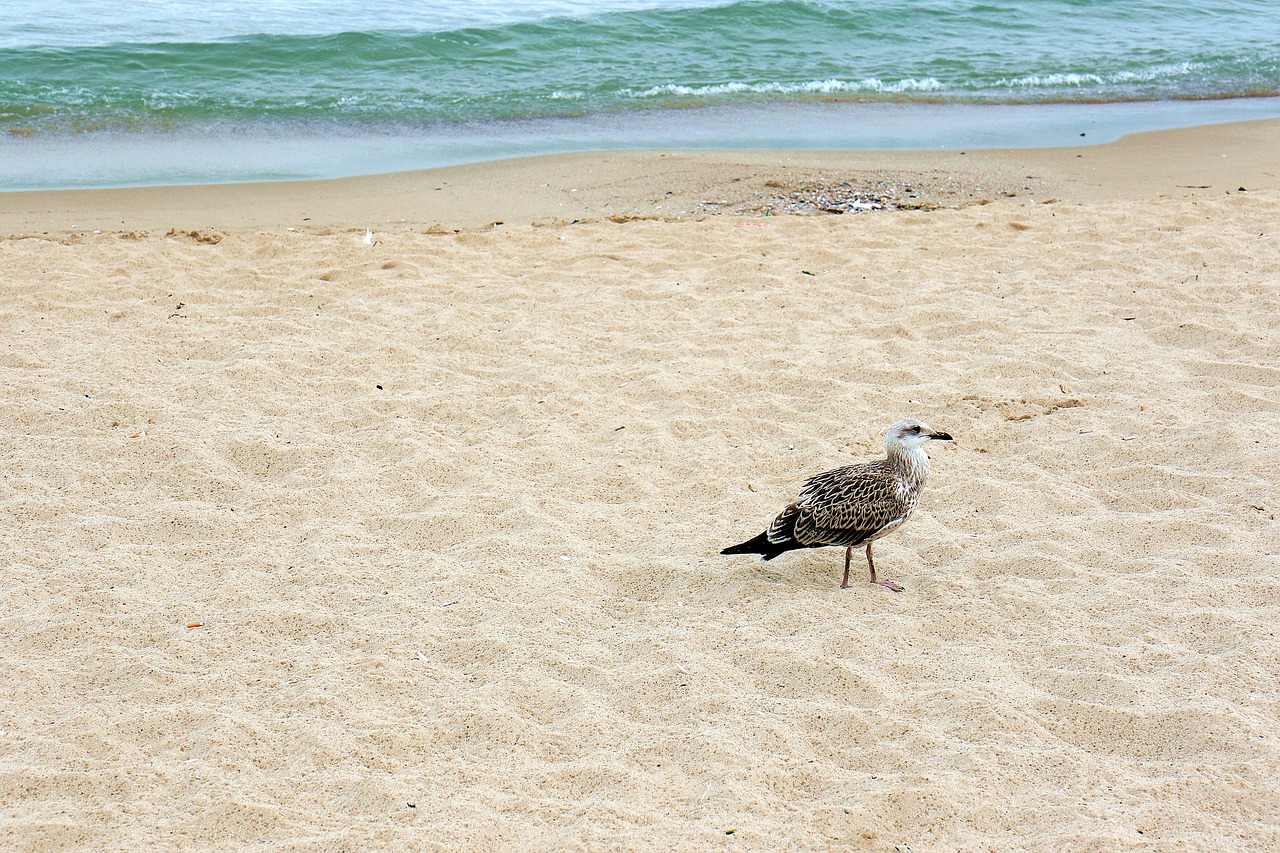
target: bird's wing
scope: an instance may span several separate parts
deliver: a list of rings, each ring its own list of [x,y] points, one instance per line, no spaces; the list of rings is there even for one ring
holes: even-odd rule
[[[886,466],[871,463],[844,467],[813,476],[806,482],[797,502],[787,509],[795,514],[790,533],[796,541],[805,544],[857,545],[865,541],[888,525],[902,520],[909,510],[901,497],[899,480]]]

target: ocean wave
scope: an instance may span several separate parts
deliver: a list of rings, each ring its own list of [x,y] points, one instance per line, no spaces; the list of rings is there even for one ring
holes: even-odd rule
[[[0,48],[0,132],[93,128],[106,124],[171,126],[186,121],[318,120],[421,123],[568,115],[642,107],[805,98],[979,102],[1206,98],[1275,92],[1280,75],[1280,17],[1263,17],[1222,0],[1205,0],[1217,17],[1148,0],[1098,5],[1083,15],[1074,0],[1014,0],[1007,4],[912,3],[908,0],[592,0],[585,2],[514,0],[519,20],[508,21],[496,0],[484,0],[471,17],[441,29],[447,15],[421,13],[417,25],[386,29],[381,10],[356,31],[308,36],[312,20],[297,20],[298,31],[253,33],[208,41],[211,30],[195,21],[186,40],[152,44],[144,26],[130,43],[101,44],[105,29],[87,27],[83,48]],[[339,15],[337,0],[313,0]]]
[[[622,13],[685,12],[732,4],[735,0],[433,0],[429,8],[411,0],[363,4],[325,0],[223,0],[217,3],[148,2],[142,15],[135,4],[106,3],[101,0],[59,0],[40,10],[39,16],[9,16],[8,22],[0,21],[0,49],[43,47],[72,48],[101,47],[123,44],[206,43],[260,36],[326,36],[360,32],[423,32],[444,33],[478,29],[492,29],[558,19],[583,20]]]
[[[1093,73],[1059,73],[1037,74],[998,79],[994,83],[996,87],[1045,89],[1064,87],[1099,86],[1122,84],[1146,83],[1177,79],[1206,71],[1209,67],[1203,62],[1180,62],[1182,63],[1161,64],[1139,69],[1124,69],[1105,74]]]
[[[880,93],[934,92],[944,89],[942,83],[933,78],[886,81],[875,78],[857,80],[830,79],[789,83],[779,82],[746,83],[736,82],[701,85],[664,84],[641,90],[622,89],[622,95],[637,99],[645,99],[678,96],[683,97],[717,97],[748,94],[780,95],[852,94],[869,92]]]

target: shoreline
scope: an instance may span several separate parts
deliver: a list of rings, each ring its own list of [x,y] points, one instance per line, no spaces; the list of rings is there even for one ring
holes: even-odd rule
[[[101,189],[0,192],[0,234],[212,228],[376,229],[413,228],[471,229],[494,225],[623,217],[693,218],[715,214],[760,215],[790,195],[892,183],[914,207],[949,207],[1004,199],[1077,202],[1097,201],[1280,190],[1280,118],[1136,133],[1099,145],[1046,148],[982,149],[955,151],[753,151],[739,150],[605,151],[545,155],[415,171],[322,180]]]
[[[406,172],[546,155],[591,152],[684,150],[809,151],[923,151],[1063,147],[1109,142],[1134,133],[1245,121],[1280,118],[1280,97],[1215,100],[1084,103],[973,103],[805,101],[637,109],[566,116],[415,125],[388,124],[220,123],[134,131],[105,129],[79,134],[0,135],[0,186],[15,191],[322,180]]]

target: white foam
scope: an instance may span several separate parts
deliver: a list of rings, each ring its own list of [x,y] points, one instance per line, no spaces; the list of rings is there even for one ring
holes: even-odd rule
[[[676,96],[708,96],[746,94],[832,94],[870,92],[890,93],[905,92],[938,91],[943,88],[942,83],[934,78],[916,79],[911,78],[887,82],[874,77],[856,80],[829,79],[791,83],[775,82],[747,83],[736,82],[698,86],[666,84],[642,90],[623,90],[624,95],[639,99]]]
[[[1150,82],[1184,76],[1205,69],[1204,63],[1185,62],[1170,64],[1163,64],[1137,69],[1120,71],[1105,75],[1090,73],[1061,73],[1003,78],[995,82],[996,87],[1015,88],[1046,88]]]

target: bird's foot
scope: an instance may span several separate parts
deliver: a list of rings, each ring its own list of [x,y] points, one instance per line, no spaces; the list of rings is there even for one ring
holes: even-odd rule
[[[871,582],[883,586],[894,592],[903,592],[905,588],[897,583],[887,580],[880,579]]]

